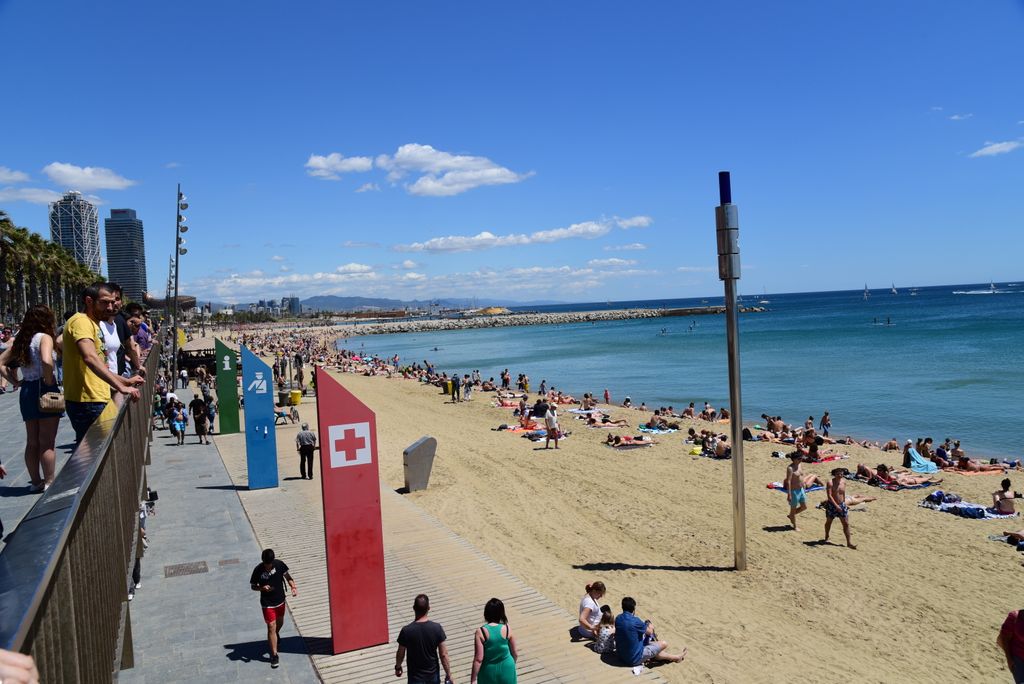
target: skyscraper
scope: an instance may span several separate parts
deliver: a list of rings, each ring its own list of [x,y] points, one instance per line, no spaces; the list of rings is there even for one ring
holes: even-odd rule
[[[98,214],[94,205],[84,199],[79,191],[72,191],[65,193],[62,199],[49,205],[50,214],[51,240],[65,248],[81,264],[98,274],[101,269],[98,221]]]
[[[134,301],[141,302],[147,288],[145,251],[144,246],[143,221],[137,218],[136,211],[132,209],[112,209],[110,217],[105,220],[107,264],[109,279],[121,285],[124,295]]]

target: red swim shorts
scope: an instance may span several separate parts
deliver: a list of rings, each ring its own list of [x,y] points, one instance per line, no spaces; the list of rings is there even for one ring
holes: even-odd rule
[[[274,623],[279,619],[283,619],[286,611],[286,603],[281,603],[280,605],[273,607],[262,607],[263,614],[265,622],[268,624]]]

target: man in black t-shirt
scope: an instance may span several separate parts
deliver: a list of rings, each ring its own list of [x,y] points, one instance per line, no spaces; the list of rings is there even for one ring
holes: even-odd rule
[[[297,589],[285,563],[276,559],[273,549],[265,549],[262,553],[262,562],[254,568],[250,581],[252,590],[261,592],[260,602],[267,627],[271,667],[275,668],[279,667],[278,644],[280,631],[283,626],[286,611],[284,584],[287,580],[293,597],[297,596]]]
[[[439,658],[445,672],[446,682],[452,683],[451,673],[446,644],[446,635],[441,625],[428,619],[429,599],[424,593],[415,598],[413,608],[416,620],[402,628],[398,637],[395,671],[396,677],[401,677],[403,673],[403,661],[408,654],[408,684],[440,684],[440,675]]]

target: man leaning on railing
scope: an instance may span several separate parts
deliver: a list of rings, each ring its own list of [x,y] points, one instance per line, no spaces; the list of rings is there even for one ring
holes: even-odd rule
[[[96,283],[84,289],[81,298],[83,312],[77,313],[68,320],[63,333],[63,359],[66,412],[75,431],[76,446],[81,442],[89,428],[110,401],[110,389],[129,395],[134,402],[141,397],[137,386],[144,383],[143,377],[122,378],[110,371],[104,360],[105,355],[103,342],[100,334],[99,321],[108,318],[115,310],[115,294],[107,283]]]

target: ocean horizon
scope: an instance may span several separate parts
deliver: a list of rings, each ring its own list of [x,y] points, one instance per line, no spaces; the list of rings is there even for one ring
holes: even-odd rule
[[[855,290],[742,296],[743,306],[765,306],[767,311],[740,315],[740,336],[744,423],[759,423],[761,414],[781,415],[787,422],[801,424],[809,415],[818,420],[826,409],[832,416],[832,435],[878,440],[932,437],[937,443],[948,437],[961,440],[969,455],[1018,458],[1023,450],[1012,427],[1024,411],[1021,388],[1024,372],[1013,357],[1024,341],[1024,287],[1017,283],[985,283],[898,289]],[[484,378],[497,377],[504,368],[529,375],[533,392],[542,382],[577,396],[609,390],[616,405],[629,396],[634,405],[685,407],[690,401],[728,407],[728,382],[724,315],[695,316],[362,336],[339,341],[339,346],[382,356],[399,355],[403,362],[430,360],[440,371],[466,373],[478,369]],[[595,302],[511,308],[515,311],[563,312],[635,308],[676,308],[722,304],[722,297]]]

